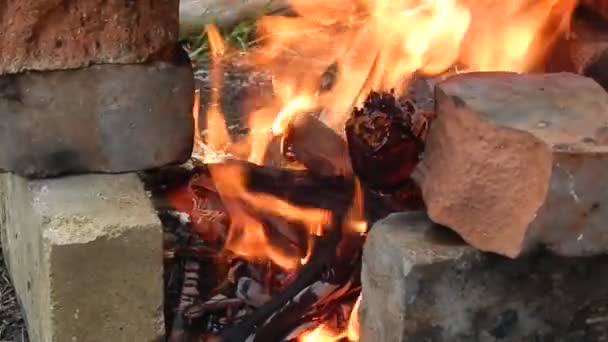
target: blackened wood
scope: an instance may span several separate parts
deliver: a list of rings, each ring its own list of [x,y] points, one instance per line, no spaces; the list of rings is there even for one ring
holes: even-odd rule
[[[347,122],[345,128],[353,170],[365,185],[375,189],[386,189],[398,186],[408,180],[412,171],[419,161],[424,145],[421,139],[414,134],[414,127],[412,118],[416,111],[416,107],[412,102],[404,101],[398,101],[394,93],[383,93],[371,92],[361,108],[356,108]]]

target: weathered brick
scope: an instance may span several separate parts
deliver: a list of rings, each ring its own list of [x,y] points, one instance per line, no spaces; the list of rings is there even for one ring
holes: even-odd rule
[[[137,63],[147,61],[152,57],[172,50],[177,40],[179,27],[178,22],[179,0],[17,0],[2,0],[0,4],[0,74],[19,72],[25,70],[50,70],[83,67],[91,64],[114,63]]]
[[[563,255],[584,255],[608,252],[608,183],[603,180],[608,178],[608,94],[591,79],[568,73],[526,75],[496,72],[461,74],[436,85],[437,119],[433,122],[429,131],[424,159],[413,174],[420,187],[431,219],[456,231],[468,242],[481,250],[516,257],[524,250],[539,243],[545,244],[554,251]]]
[[[137,175],[87,175],[63,177],[49,180],[29,180],[8,173],[0,175],[0,230],[5,258],[19,298],[25,312],[30,340],[39,342],[70,341],[152,341],[163,337],[162,227]]]
[[[189,158],[193,141],[193,123],[192,110],[194,83],[189,60],[179,65],[162,62],[130,65],[96,65],[84,69],[44,72],[26,72],[21,74],[0,76],[0,169],[34,177],[44,177],[77,172],[123,172],[147,169],[174,163],[181,163]]]
[[[443,342],[497,341],[506,342],[539,341],[571,342],[578,341],[605,341],[608,337],[608,327],[605,321],[608,310],[608,261],[606,256],[583,258],[567,258],[540,253],[514,260],[481,252],[465,244],[453,233],[432,223],[424,213],[397,213],[373,225],[364,247],[362,277],[362,300],[359,313],[361,342],[412,342],[416,341]]]

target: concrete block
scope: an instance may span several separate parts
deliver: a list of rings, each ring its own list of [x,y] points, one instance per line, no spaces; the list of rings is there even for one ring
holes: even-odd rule
[[[28,180],[12,174],[0,174],[0,227],[3,249],[10,273],[25,314],[31,342],[67,342],[148,341],[159,340],[163,337],[162,226],[136,174],[113,175],[86,175],[44,180]]]
[[[17,75],[0,75],[0,169],[32,177],[46,177],[72,173],[97,172],[123,172],[138,171],[186,161],[190,157],[193,141],[193,119],[192,112],[194,83],[190,61],[185,55],[176,63],[158,63],[126,65],[99,65],[76,70],[41,72],[28,72]]]
[[[497,342],[520,342],[545,341],[549,342],[608,341],[608,256],[568,258],[545,253],[537,253],[514,260],[497,255],[483,253],[467,245],[452,232],[431,222],[423,212],[393,214],[373,225],[364,248],[362,276],[362,300],[359,314],[361,342]]]

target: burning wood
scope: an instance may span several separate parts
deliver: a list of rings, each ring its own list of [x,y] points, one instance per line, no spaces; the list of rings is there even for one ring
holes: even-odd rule
[[[218,338],[223,341],[280,341],[309,322],[311,329],[323,322],[335,322],[335,326],[347,326],[346,320],[337,316],[344,306],[353,304],[358,293],[360,256],[364,236],[350,229],[347,223],[354,196],[354,179],[344,176],[327,176],[313,175],[307,171],[277,169],[234,160],[196,167],[188,186],[178,188],[188,193],[195,205],[180,209],[187,212],[190,221],[177,214],[171,214],[174,224],[192,226],[195,235],[186,242],[187,247],[180,247],[180,232],[168,234],[172,252],[171,261],[176,262],[184,258],[181,292],[172,329],[171,342],[198,335],[202,338]],[[270,263],[270,256],[244,253],[225,249],[233,232],[235,219],[235,206],[242,209],[261,224],[270,244],[282,250],[291,245],[299,246],[293,253],[298,262],[297,268],[289,269]],[[327,210],[331,213],[329,220],[314,230],[307,227],[305,217],[298,223],[293,213],[277,218],[272,207],[259,206],[258,200],[268,201],[271,196],[277,204],[282,201],[303,209]],[[235,188],[227,187],[222,177],[231,175],[231,169],[239,169],[243,194],[234,193]],[[210,263],[215,270],[213,284],[204,285],[207,280],[201,282],[200,274]],[[202,253],[200,258],[192,258],[191,252]],[[199,236],[203,237],[204,247],[198,246]],[[244,192],[261,196],[249,198]],[[226,268],[224,263],[232,263],[232,267]]]
[[[414,103],[408,100],[398,101],[394,93],[382,93],[372,92],[364,103],[363,108],[356,108],[346,124],[346,132],[350,154],[355,172],[360,177],[361,181],[374,188],[383,189],[399,186],[408,181],[412,171],[419,161],[424,146],[422,139],[425,130],[420,125],[420,130],[416,131],[413,119],[418,112]]]
[[[251,65],[272,73],[274,96],[271,103],[248,113],[249,134],[242,145],[227,139],[221,115],[207,115],[210,131],[205,146],[224,148],[240,158],[203,165],[189,184],[188,191],[197,204],[196,209],[189,211],[195,231],[216,251],[214,262],[219,281],[200,293],[203,298],[190,308],[202,319],[197,325],[205,338],[227,342],[295,340],[299,342],[353,340],[352,334],[346,334],[350,313],[359,294],[362,244],[370,222],[412,204],[421,205],[420,192],[409,176],[421,160],[427,131],[433,116],[431,87],[413,77],[416,72],[439,74],[460,61],[484,70],[496,68],[525,71],[536,51],[527,48],[532,39],[545,44],[544,37],[534,37],[554,11],[554,1],[541,1],[537,6],[527,6],[523,1],[505,6],[495,2],[473,6],[456,1],[412,2],[365,1],[366,5],[344,8],[331,1],[295,0],[291,3],[299,16],[262,18],[256,26],[264,38],[249,60]],[[278,156],[300,164],[307,170],[282,169],[265,166],[273,144],[281,146]],[[220,93],[222,69],[219,63],[212,63],[215,89],[211,101],[216,106]],[[472,34],[487,50],[484,55],[469,47],[467,32],[489,32],[488,37]],[[419,89],[402,97],[384,90],[402,87],[406,80]],[[216,59],[222,57],[223,45],[211,34],[211,56]],[[496,25],[495,18],[505,18],[509,25]],[[508,30],[515,20],[524,29]],[[320,111],[324,114],[320,120],[307,113]],[[523,48],[513,49],[513,41],[522,42]],[[501,13],[487,21],[485,13]],[[394,25],[406,19],[411,25]],[[362,107],[351,110],[364,99]],[[344,127],[346,140],[340,136]]]
[[[353,175],[348,157],[348,152],[346,141],[333,130],[312,115],[305,113],[294,115],[283,137],[282,144],[283,154],[292,160],[296,160],[302,163],[311,173],[323,176]]]

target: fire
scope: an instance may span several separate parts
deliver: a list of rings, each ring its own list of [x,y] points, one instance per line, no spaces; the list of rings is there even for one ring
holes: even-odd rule
[[[215,25],[210,24],[206,27],[210,50],[209,56],[211,61],[210,77],[212,82],[209,106],[206,114],[207,118],[207,139],[206,144],[213,150],[220,150],[226,147],[229,141],[229,137],[227,131],[223,113],[221,112],[220,100],[223,78],[222,58],[226,52],[226,48],[224,44],[223,39]]]
[[[198,101],[194,112],[197,128],[197,144],[209,151],[225,150],[238,151],[238,157],[259,165],[264,164],[269,144],[284,133],[294,115],[304,112],[318,112],[324,123],[341,134],[346,120],[354,106],[358,106],[371,90],[403,90],[410,78],[417,73],[436,75],[453,68],[469,71],[506,71],[525,72],[533,70],[550,44],[567,29],[576,0],[354,0],[291,0],[291,6],[298,15],[293,17],[270,16],[261,18],[256,25],[260,45],[246,59],[251,65],[271,73],[275,98],[271,104],[248,114],[250,135],[239,145],[231,143],[220,106],[223,73],[221,61],[227,50],[217,29],[211,25],[206,28],[210,45],[212,90],[206,116],[207,134],[204,143],[198,135]],[[221,164],[210,167],[212,178],[224,202],[241,201],[254,209],[304,223],[308,227],[311,243],[314,236],[322,236],[325,225],[331,218],[331,213],[320,209],[302,208],[271,195],[249,192],[245,186],[246,177],[238,164]],[[307,256],[288,255],[271,243],[262,223],[238,205],[226,205],[232,221],[225,247],[232,252],[249,259],[266,258],[287,270],[295,269],[309,261],[311,248],[309,243]],[[347,329],[338,333],[323,322],[315,329],[301,336],[299,342],[328,342],[343,339],[358,341],[357,313],[361,298],[356,303]],[[353,205],[348,213],[344,231],[365,234],[367,230],[361,185],[357,183]]]
[[[354,232],[361,234],[365,234],[367,231],[367,222],[365,218],[364,205],[364,196],[362,187],[360,181],[357,179],[355,183],[354,196],[353,204],[348,213],[345,225],[346,230]]]
[[[299,338],[299,342],[337,342],[345,339],[351,342],[359,341],[359,334],[358,313],[361,300],[361,296],[359,296],[354,306],[349,320],[347,330],[340,332],[335,332],[327,325],[323,324],[311,331],[304,334]]]
[[[556,36],[567,29],[568,21],[575,4],[575,0],[516,0],[510,1],[484,0],[406,0],[402,1],[380,0],[292,0],[291,4],[299,17],[266,17],[258,22],[258,31],[264,43],[252,58],[254,64],[271,71],[281,107],[275,127],[282,127],[294,109],[302,111],[324,108],[324,120],[337,129],[341,128],[353,105],[358,105],[370,90],[402,89],[414,71],[437,75],[459,62],[467,65],[467,70],[528,71]],[[332,90],[323,92],[319,86],[328,67],[335,63],[339,68]]]
[[[285,218],[302,222],[308,226],[312,236],[323,225],[328,223],[331,219],[331,213],[325,210],[298,207],[269,194],[255,193],[249,192],[245,186],[246,177],[238,164],[219,164],[210,166],[210,171],[218,192],[226,204],[237,199],[258,210],[272,214],[278,214]],[[242,209],[238,204],[233,206],[226,206],[232,220],[229,234],[225,246],[229,250],[238,255],[249,258],[268,258],[278,265],[286,269],[293,269],[300,264],[300,259],[296,256],[287,256],[269,242],[261,223]]]

